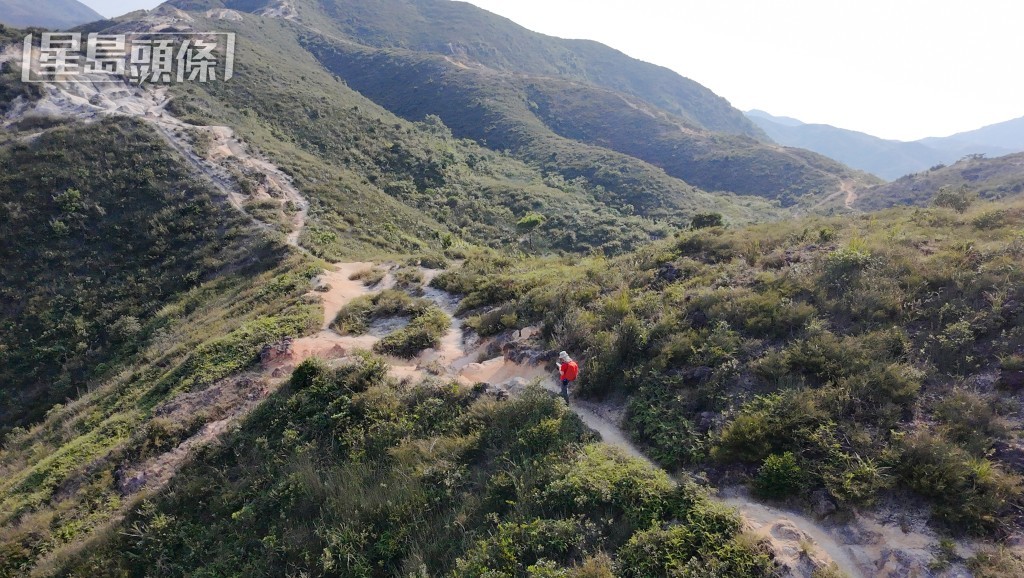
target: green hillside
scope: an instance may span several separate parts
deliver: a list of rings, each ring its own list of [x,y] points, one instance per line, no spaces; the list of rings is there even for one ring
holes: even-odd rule
[[[444,56],[471,66],[482,66],[502,72],[571,78],[635,96],[710,130],[759,137],[764,135],[729,103],[706,88],[665,68],[642,62],[597,42],[559,39],[532,32],[508,20],[464,2],[444,0],[306,0],[293,3],[302,21],[328,34],[346,36],[372,48],[395,48]],[[268,0],[175,0],[170,3],[188,10],[220,5],[251,13],[274,3]]]
[[[0,145],[0,260],[0,299],[4,304],[0,311],[0,434],[39,420],[53,404],[80,396],[99,379],[116,375],[160,327],[149,323],[154,314],[170,302],[226,270],[255,265],[255,261],[270,255],[273,249],[244,228],[245,221],[216,197],[170,154],[154,132],[131,123],[111,121],[86,127],[71,125],[48,132],[27,144]]]
[[[399,116],[415,122],[434,114],[450,126],[457,137],[471,139],[493,150],[510,151],[514,156],[570,180],[582,175],[640,211],[659,204],[666,205],[659,219],[678,206],[692,207],[698,194],[692,187],[772,200],[787,205],[818,206],[838,193],[844,180],[854,187],[875,182],[817,154],[780,148],[758,140],[763,136],[744,116],[712,93],[666,70],[644,64],[593,43],[569,43],[530,32],[468,4],[446,1],[420,2],[295,2],[303,45],[352,88]],[[568,116],[590,123],[581,131],[567,131],[558,118],[544,117],[532,95],[542,89],[556,102],[566,102]],[[657,139],[626,140],[637,120],[656,129]],[[565,66],[551,65],[565,58],[565,46],[580,46],[584,55],[574,55]],[[239,10],[260,11],[263,4],[226,2]],[[191,9],[215,5],[184,0],[176,5]],[[678,91],[664,88],[679,83]],[[692,107],[682,111],[680,102]],[[688,127],[681,135],[677,126]]]
[[[714,211],[725,213],[734,223],[769,218],[780,213],[760,199],[708,194],[630,158],[602,149],[579,147],[550,135],[554,145],[564,147],[567,157],[538,166],[451,136],[472,119],[456,118],[451,129],[436,117],[416,116],[422,123],[403,120],[358,93],[325,70],[297,41],[303,29],[291,23],[250,17],[241,23],[217,21],[219,27],[239,31],[236,77],[230,82],[177,89],[172,109],[184,118],[202,124],[229,124],[295,177],[297,186],[311,198],[313,225],[303,243],[319,255],[333,259],[370,250],[410,253],[438,248],[447,234],[469,242],[498,246],[519,245],[516,223],[530,213],[544,214],[548,219],[538,232],[535,249],[553,248],[581,253],[596,249],[615,253],[666,234],[670,227],[685,224],[696,213]],[[582,161],[606,158],[607,166]],[[274,39],[259,43],[252,38]]]
[[[911,492],[930,501],[936,525],[951,533],[1001,537],[1019,530],[1018,509],[1024,501],[1024,479],[1017,443],[1022,430],[1017,396],[1024,381],[1024,233],[1024,204],[982,204],[963,214],[947,208],[894,210],[850,219],[812,218],[733,230],[712,228],[683,233],[622,259],[541,260],[507,263],[496,277],[492,257],[481,255],[434,281],[440,287],[466,294],[467,324],[487,334],[540,322],[545,346],[576,352],[586,372],[579,384],[583,398],[627,398],[626,422],[635,436],[663,466],[715,472],[724,478],[746,477],[763,496],[805,499],[816,491],[841,508],[864,507],[893,492]]]
[[[618,576],[641,577],[660,567],[750,578],[772,576],[771,560],[756,541],[740,534],[739,520],[733,513],[709,503],[696,485],[674,486],[663,472],[598,444],[561,402],[537,390],[504,405],[470,391],[441,386],[402,388],[386,379],[387,366],[369,357],[360,363],[333,371],[310,361],[298,367],[287,387],[269,401],[221,448],[209,451],[181,474],[165,494],[142,505],[120,530],[69,561],[57,575],[140,576],[158,569],[163,576],[212,575],[280,576],[291,572],[315,576],[611,576],[613,555]]]
[[[926,171],[907,175],[892,182],[865,190],[859,197],[856,207],[866,210],[871,210],[900,205],[926,205],[939,190],[945,187],[956,189],[965,187],[982,198],[991,200],[1017,196],[1024,192],[1024,153],[986,159],[983,155],[970,155],[948,166],[937,165]]]
[[[793,152],[742,137],[709,133],[693,126],[680,129],[681,121],[659,111],[644,113],[645,103],[634,104],[621,95],[585,85],[547,78],[499,75],[483,70],[462,67],[444,58],[397,50],[373,50],[314,36],[306,45],[334,72],[354,88],[400,116],[413,119],[433,114],[443,119],[458,136],[470,138],[496,150],[510,149],[516,156],[572,179],[581,175],[611,191],[642,212],[686,204],[694,193],[686,182],[709,190],[764,197],[790,205],[806,194],[808,205],[839,189],[840,179],[854,177],[854,172],[826,158],[806,151]],[[648,129],[641,140],[632,138]],[[686,181],[677,184],[667,176]]]
[[[813,578],[838,578],[840,570],[814,561],[818,545],[800,530],[824,504],[824,526],[849,533],[882,503],[888,529],[933,537],[936,553],[919,568],[1000,577],[1024,573],[1024,409],[1024,206],[1015,177],[1021,158],[973,159],[872,189],[873,179],[811,152],[768,144],[737,111],[697,84],[594,43],[542,37],[463,3],[437,0],[295,0],[298,20],[258,15],[268,0],[174,0],[191,14],[169,25],[239,34],[232,81],[172,85],[166,112],[194,127],[149,114],[13,118],[0,133],[0,576],[635,578],[776,578],[796,571]],[[754,527],[713,497],[714,487],[747,486],[755,500],[792,510],[788,525]],[[571,351],[582,367],[571,407],[539,386],[559,350]],[[26,88],[7,64],[0,72],[0,113],[20,114],[14,99],[58,95],[58,87]],[[523,380],[505,394],[449,367],[480,368],[497,359]],[[902,544],[878,543],[883,557],[857,563],[908,569]],[[310,204],[297,241],[284,237],[280,214],[297,214],[297,198]],[[294,197],[252,196],[279,172]],[[213,151],[226,155],[223,179],[204,176]],[[603,443],[580,408],[611,424]],[[203,11],[228,6],[246,12],[240,17]],[[0,45],[21,33],[0,27]],[[861,213],[909,200],[919,205]],[[239,139],[214,147],[212,133]],[[140,26],[136,12],[117,25]],[[437,356],[406,360],[413,349]]]

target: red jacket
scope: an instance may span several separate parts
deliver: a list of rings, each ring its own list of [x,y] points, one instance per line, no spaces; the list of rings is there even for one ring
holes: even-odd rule
[[[579,369],[578,364],[574,361],[570,361],[566,363],[560,364],[560,374],[562,380],[575,381],[577,378]]]

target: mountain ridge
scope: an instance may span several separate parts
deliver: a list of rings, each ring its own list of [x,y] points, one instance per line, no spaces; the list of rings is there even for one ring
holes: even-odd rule
[[[812,150],[855,168],[863,170],[889,180],[928,169],[936,165],[953,163],[971,154],[985,154],[991,156],[1001,156],[1024,150],[1024,117],[945,137],[933,137],[912,141],[904,141],[884,139],[865,133],[824,124],[805,123],[792,117],[778,117],[764,111],[752,110],[745,114],[779,144]]]
[[[84,24],[105,19],[102,15],[77,0],[0,0],[0,24],[16,27],[37,27],[55,29],[67,29]]]

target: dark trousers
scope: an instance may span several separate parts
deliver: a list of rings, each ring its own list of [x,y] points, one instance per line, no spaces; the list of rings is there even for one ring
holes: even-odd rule
[[[569,401],[569,393],[568,388],[570,381],[566,379],[563,379],[562,382],[561,394],[567,404]]]

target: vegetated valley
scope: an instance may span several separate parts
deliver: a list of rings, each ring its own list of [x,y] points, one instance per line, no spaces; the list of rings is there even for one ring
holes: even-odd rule
[[[1024,498],[1024,268],[1024,208],[1012,163],[973,159],[887,184],[814,153],[777,146],[729,104],[694,82],[597,44],[546,38],[463,3],[440,1],[175,1],[156,10],[89,25],[89,30],[224,30],[237,32],[236,77],[223,83],[107,88],[22,85],[13,49],[0,49],[0,296],[0,576],[304,576],[771,577],[1024,575],[1021,508]],[[570,406],[553,393],[554,357],[570,351],[583,368]],[[0,27],[0,45],[20,43],[26,32]]]

